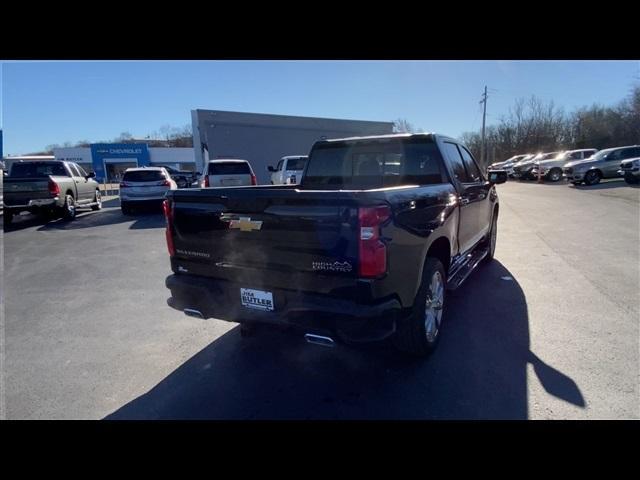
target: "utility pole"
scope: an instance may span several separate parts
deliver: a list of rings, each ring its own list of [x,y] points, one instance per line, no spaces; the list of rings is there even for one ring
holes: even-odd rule
[[[487,86],[485,85],[483,97],[479,103],[483,103],[483,110],[482,133],[482,143],[481,158],[481,162],[484,168],[486,155],[485,150],[485,129],[486,115],[487,93]]]

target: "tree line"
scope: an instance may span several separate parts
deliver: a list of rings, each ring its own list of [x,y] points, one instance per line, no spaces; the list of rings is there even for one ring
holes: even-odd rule
[[[567,114],[552,101],[545,102],[535,96],[525,99],[517,99],[507,114],[503,116],[496,125],[485,127],[485,164],[503,160],[518,154],[546,152],[585,148],[601,149],[619,146],[640,144],[640,86],[635,86],[626,98],[615,105],[607,107],[595,104],[589,107],[583,107]],[[481,131],[463,133],[460,140],[466,144],[477,159],[481,159],[482,141]]]
[[[142,138],[134,138],[132,134],[127,131],[123,132],[118,136],[111,140],[103,140],[96,142],[90,142],[87,140],[82,140],[75,142],[71,142],[67,141],[61,144],[55,144],[47,145],[43,151],[32,154],[35,155],[52,155],[55,148],[89,147],[93,143],[118,143],[127,144],[145,142],[151,147],[193,147],[193,141],[191,125],[186,125],[180,128],[167,125],[163,125],[160,129],[153,132]]]

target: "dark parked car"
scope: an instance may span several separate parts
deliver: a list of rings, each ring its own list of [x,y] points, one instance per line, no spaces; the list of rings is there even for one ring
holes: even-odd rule
[[[447,303],[445,289],[456,289],[483,260],[492,260],[497,239],[498,198],[494,184],[506,181],[506,171],[492,171],[487,179],[467,148],[452,138],[434,134],[407,134],[318,141],[313,146],[300,184],[178,190],[168,192],[165,202],[166,235],[173,274],[165,280],[171,292],[170,305],[200,319],[213,317],[240,322],[246,334],[257,324],[281,325],[300,330],[310,343],[333,345],[336,340],[355,343],[379,340],[391,336],[398,349],[420,356],[429,353],[437,344]]]
[[[171,167],[164,166],[165,170],[169,173],[170,177],[174,180],[179,188],[189,188],[198,180],[199,174],[198,172],[184,171],[177,170]]]

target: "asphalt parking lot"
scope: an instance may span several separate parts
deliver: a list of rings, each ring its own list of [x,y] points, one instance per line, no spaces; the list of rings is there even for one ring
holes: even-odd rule
[[[498,187],[501,203],[496,261],[476,271],[460,289],[448,296],[443,336],[437,351],[427,360],[411,360],[400,356],[386,344],[356,348],[308,346],[302,338],[268,330],[250,338],[241,338],[236,324],[188,317],[168,307],[164,278],[170,273],[164,235],[164,220],[160,214],[144,213],[128,217],[121,215],[117,200],[107,201],[102,211],[81,213],[74,222],[43,221],[31,216],[20,217],[4,231],[4,413],[8,419],[281,419],[640,419],[640,189],[616,180],[589,187],[511,181]]]

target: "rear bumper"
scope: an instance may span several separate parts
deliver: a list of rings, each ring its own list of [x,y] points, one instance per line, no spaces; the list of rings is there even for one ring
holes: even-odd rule
[[[166,193],[142,196],[130,196],[120,193],[120,200],[130,203],[139,202],[160,202],[164,200]]]
[[[201,312],[204,318],[213,318],[242,323],[262,323],[294,328],[303,332],[334,337],[347,343],[357,343],[381,340],[394,333],[401,310],[401,305],[397,299],[386,299],[374,304],[363,305],[350,300],[340,299],[318,294],[282,289],[270,289],[273,295],[275,310],[268,312],[248,308],[241,305],[240,287],[255,288],[250,285],[240,285],[232,282],[185,274],[174,274],[167,277],[165,283],[171,294],[168,303],[170,307],[183,311],[187,308]]]
[[[12,204],[7,204],[3,202],[3,209],[7,211],[18,211],[33,210],[41,208],[50,208],[63,205],[58,205],[59,197],[54,197],[56,198],[38,199],[29,200],[27,204],[18,205]]]

